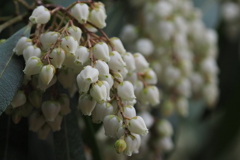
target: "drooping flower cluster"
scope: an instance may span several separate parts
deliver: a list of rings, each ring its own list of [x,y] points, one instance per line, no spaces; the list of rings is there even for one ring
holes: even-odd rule
[[[201,99],[210,107],[214,106],[219,95],[217,75],[219,71],[216,64],[217,52],[217,35],[214,30],[206,28],[201,19],[201,11],[195,8],[190,0],[172,0],[142,1],[134,0],[129,3],[138,10],[139,14],[144,16],[134,22],[131,19],[128,24],[124,26],[120,36],[127,49],[136,52],[140,51],[149,61],[156,74],[156,75],[149,71],[149,77],[158,77],[158,86],[161,86],[161,90],[163,101],[159,106],[161,116],[166,117],[170,116],[175,112],[183,116],[187,116],[189,104],[188,100],[191,98]],[[165,145],[167,151],[173,147],[169,134],[168,136],[158,136],[161,140],[158,144],[154,145],[158,148]],[[151,127],[157,132],[158,121]],[[131,23],[141,23],[141,26],[135,26]],[[139,98],[141,103],[142,97],[137,94],[135,95]],[[142,109],[143,103],[138,106]]]
[[[141,53],[132,54],[126,51],[120,39],[116,37],[109,39],[101,29],[106,26],[106,12],[104,6],[101,2],[89,2],[84,3],[76,2],[67,8],[56,6],[52,4],[48,4],[39,6],[35,9],[29,19],[33,24],[37,24],[35,33],[30,38],[26,37],[21,37],[13,50],[18,56],[22,55],[25,61],[25,67],[23,71],[25,75],[23,85],[13,99],[6,112],[7,114],[11,114],[15,123],[18,123],[23,116],[29,116],[29,130],[37,132],[40,138],[44,139],[50,131],[57,131],[61,129],[61,123],[64,116],[71,112],[69,95],[72,98],[75,94],[79,94],[78,106],[76,106],[84,115],[91,116],[94,123],[98,123],[103,122],[105,134],[109,137],[118,139],[115,144],[115,148],[118,153],[123,153],[129,156],[133,153],[137,153],[141,143],[141,136],[147,135],[148,131],[146,124],[142,117],[137,115],[134,106],[137,102],[136,97],[141,97],[141,103],[153,106],[157,105],[160,101],[158,88],[156,87],[157,79],[155,72],[149,66],[149,64]],[[63,93],[61,88],[68,90],[68,93]],[[66,17],[58,16],[65,13]],[[102,36],[96,35],[97,30]]]

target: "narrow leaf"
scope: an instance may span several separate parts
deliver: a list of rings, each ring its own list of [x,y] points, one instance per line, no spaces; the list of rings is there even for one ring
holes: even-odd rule
[[[71,113],[64,117],[62,124],[61,130],[57,132],[54,133],[54,141],[56,157],[56,160],[85,160],[84,148],[83,145],[81,133],[78,125],[78,121],[76,113],[76,105],[78,102],[78,98],[76,95],[75,97],[71,99]]]
[[[0,45],[0,115],[2,114],[10,103],[13,97],[21,84],[23,76],[24,62],[22,57],[18,57],[13,53],[13,49],[18,41],[23,35],[28,36],[30,33],[30,29],[27,29],[27,27],[23,28],[17,32],[6,41]]]

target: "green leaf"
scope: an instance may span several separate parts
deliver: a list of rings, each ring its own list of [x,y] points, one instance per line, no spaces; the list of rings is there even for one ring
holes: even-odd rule
[[[27,36],[30,34],[30,29],[27,29],[27,27],[23,28],[17,32],[6,41],[0,45],[0,96],[0,115],[2,114],[10,103],[13,97],[21,84],[23,76],[24,62],[22,57],[18,57],[13,53],[13,49],[20,38],[20,37],[24,35]]]
[[[71,113],[66,116],[64,116],[62,124],[61,130],[57,132],[54,132],[54,143],[56,156],[56,160],[83,160],[87,159],[85,157],[82,139],[81,133],[78,124],[78,120],[76,115],[77,111],[77,109],[76,105],[78,102],[78,96],[76,95],[75,97],[71,99]]]

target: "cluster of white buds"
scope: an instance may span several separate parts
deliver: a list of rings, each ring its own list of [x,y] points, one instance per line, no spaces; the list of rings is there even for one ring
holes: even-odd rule
[[[163,102],[159,105],[160,109],[160,113],[163,117],[167,117],[176,112],[184,117],[188,115],[189,99],[193,97],[197,99],[202,99],[210,107],[214,106],[217,101],[219,92],[217,75],[219,71],[216,63],[217,53],[217,33],[212,29],[207,29],[202,21],[201,11],[195,8],[191,0],[161,0],[139,1],[133,0],[131,3],[133,7],[140,8],[141,15],[145,15],[140,19],[136,19],[136,21],[141,21],[142,26],[135,26],[129,23],[136,23],[131,20],[123,29],[120,35],[126,48],[133,52],[140,52],[149,59],[150,65],[154,71],[140,71],[139,69],[144,66],[137,66],[137,70],[144,73],[145,82],[151,82],[155,86],[157,82],[161,87],[161,94],[163,98]],[[139,98],[140,103],[139,107],[143,113],[146,108],[143,104],[148,104],[145,100],[146,96],[149,101],[156,96],[155,90],[158,89],[154,86],[145,88],[142,93],[138,91],[143,85],[139,83],[136,92],[136,97]],[[167,136],[167,138],[162,138],[162,144],[166,144],[166,150],[173,148],[173,145],[171,141],[171,135]],[[155,105],[153,100],[149,104]],[[158,82],[153,80],[158,77]],[[153,128],[156,128],[157,124],[155,123]],[[146,67],[149,63],[144,63]],[[152,80],[147,80],[150,76]]]
[[[83,115],[92,116],[92,121],[96,123],[103,123],[106,136],[118,139],[115,144],[116,153],[123,153],[129,156],[133,153],[137,153],[141,143],[141,136],[146,136],[148,133],[148,129],[143,118],[137,115],[134,106],[139,98],[141,104],[154,106],[160,103],[160,94],[158,88],[156,87],[157,79],[156,73],[149,66],[149,64],[141,53],[134,54],[127,52],[119,38],[115,37],[109,39],[105,33],[100,29],[106,26],[106,12],[104,6],[101,2],[76,2],[68,8],[60,7],[53,5],[45,5],[48,9],[43,6],[37,7],[29,19],[33,22],[37,24],[37,29],[30,39],[26,37],[21,37],[13,51],[18,55],[23,55],[25,62],[25,67],[23,71],[25,75],[24,81],[20,91],[15,96],[8,110],[10,115],[17,108],[25,113],[17,112],[20,119],[27,112],[29,114],[29,128],[31,131],[38,132],[39,137],[43,139],[47,136],[50,131],[57,131],[61,129],[61,122],[64,116],[70,112],[70,102],[69,97],[73,97],[76,93],[80,96],[76,107],[81,111]],[[63,16],[60,24],[57,24],[58,14],[66,14],[66,18],[73,19],[66,21]],[[61,93],[61,87],[67,89],[69,95]],[[93,28],[100,32],[102,37],[91,31]],[[50,15],[54,17],[50,24],[46,24],[50,18]],[[52,30],[56,25],[58,29]]]

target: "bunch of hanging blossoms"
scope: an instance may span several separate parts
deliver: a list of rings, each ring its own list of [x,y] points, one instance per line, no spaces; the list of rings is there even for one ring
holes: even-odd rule
[[[161,88],[162,96],[162,102],[159,106],[159,114],[156,118],[155,122],[150,125],[156,136],[148,141],[157,150],[164,151],[171,150],[173,146],[171,138],[172,134],[172,129],[171,125],[167,120],[161,118],[167,118],[176,113],[184,117],[188,116],[189,104],[189,99],[199,99],[205,103],[208,107],[213,107],[217,101],[219,92],[217,75],[219,71],[216,63],[217,53],[217,35],[215,31],[206,27],[201,18],[201,11],[193,6],[192,0],[154,0],[150,1],[136,0],[132,0],[130,3],[137,13],[144,16],[134,21],[129,19],[130,23],[124,26],[120,36],[127,49],[134,52],[140,51],[148,60],[154,71],[156,77],[158,77],[158,84]],[[142,108],[142,112],[149,112],[142,104],[138,108]]]
[[[94,123],[103,123],[105,134],[109,137],[118,139],[115,144],[116,153],[123,153],[129,156],[133,153],[137,153],[141,142],[141,136],[147,135],[148,131],[145,122],[141,116],[137,116],[134,106],[137,102],[135,94],[141,97],[141,102],[150,106],[158,105],[160,97],[158,89],[156,86],[157,80],[156,76],[151,75],[149,64],[141,53],[132,54],[126,51],[120,39],[116,37],[110,38],[100,29],[106,27],[106,11],[103,3],[88,1],[86,2],[76,2],[72,4],[67,8],[51,4],[41,4],[33,10],[32,15],[28,18],[36,30],[28,37],[21,37],[13,50],[18,56],[22,55],[25,61],[24,76],[23,84],[12,100],[11,104],[6,111],[6,113],[12,115],[13,120],[16,124],[20,121],[21,117],[28,117],[30,130],[38,133],[40,139],[45,139],[50,132],[60,130],[63,116],[71,112],[69,97],[79,94],[78,108],[84,115],[91,116]],[[68,89],[68,94],[62,92],[61,88]]]

